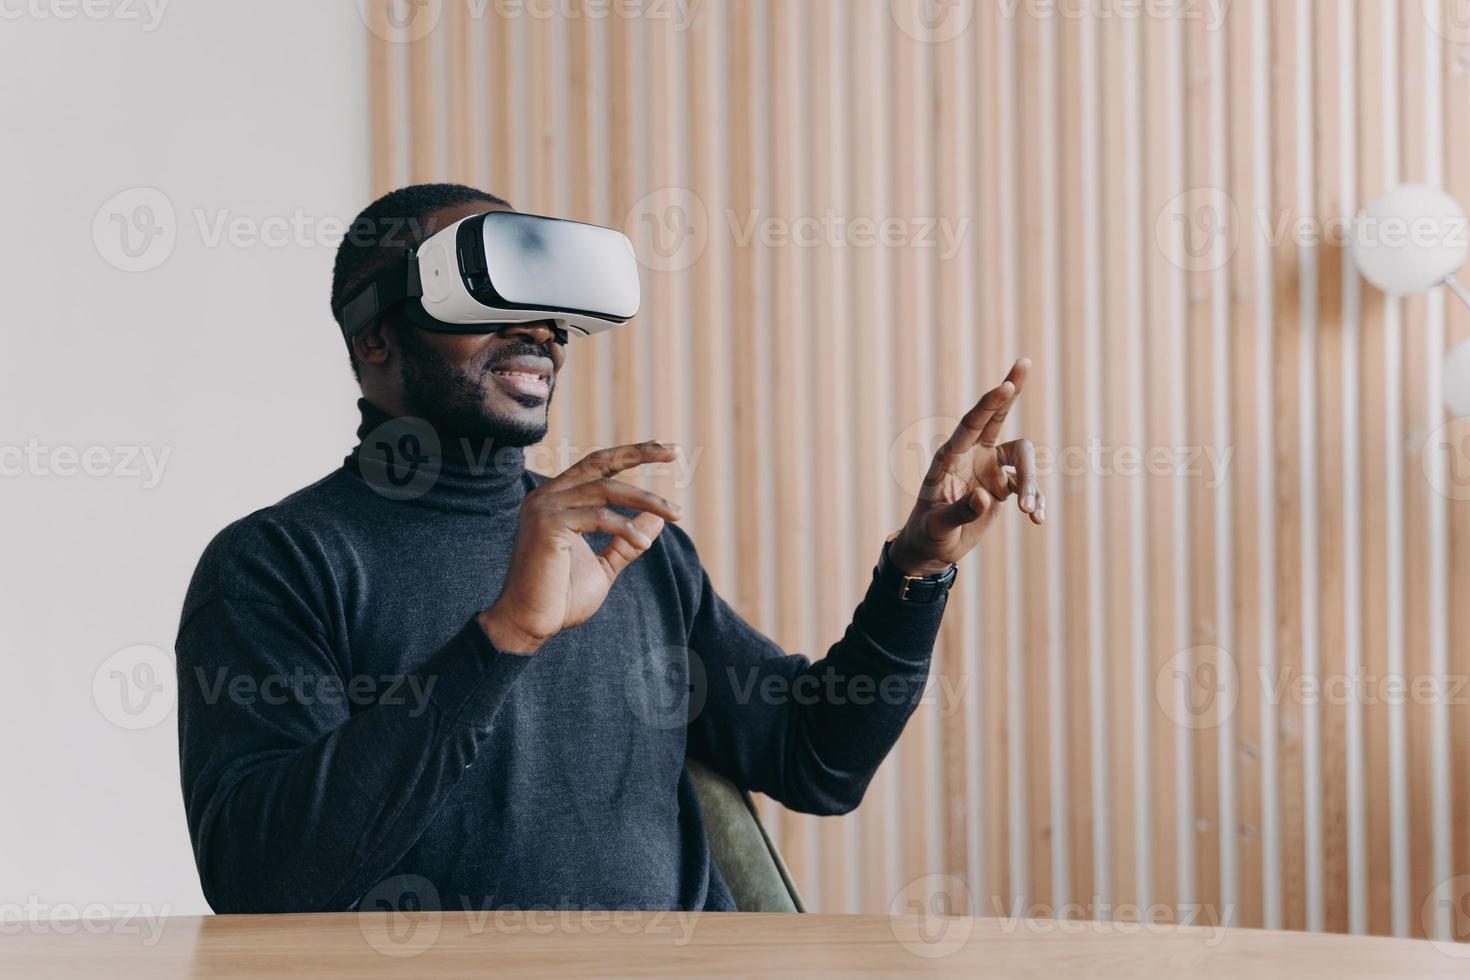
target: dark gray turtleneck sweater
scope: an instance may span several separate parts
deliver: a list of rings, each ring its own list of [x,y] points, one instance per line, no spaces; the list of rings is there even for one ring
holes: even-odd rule
[[[472,618],[500,593],[523,495],[544,478],[525,470],[520,451],[478,454],[462,443],[434,452],[432,437],[365,404],[359,445],[341,468],[310,487],[228,526],[206,549],[188,590],[177,641],[181,772],[188,821],[205,895],[218,913],[352,910],[366,895],[407,890],[425,907],[731,909],[733,902],[710,857],[697,799],[683,765],[687,755],[799,811],[832,815],[855,807],[921,695],[943,606],[906,604],[877,582],[870,586],[845,634],[819,662],[787,654],[741,619],[713,590],[688,537],[673,525],[621,575],[602,608],[587,623],[554,636],[532,657],[498,652]]]

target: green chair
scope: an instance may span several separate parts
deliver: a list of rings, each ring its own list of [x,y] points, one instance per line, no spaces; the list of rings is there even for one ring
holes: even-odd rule
[[[693,760],[685,761],[699,799],[713,858],[741,912],[804,912],[805,908],[784,861],[761,823],[752,799],[729,780]]]

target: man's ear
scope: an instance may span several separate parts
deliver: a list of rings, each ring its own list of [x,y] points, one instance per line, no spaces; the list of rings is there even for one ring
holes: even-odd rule
[[[360,364],[384,365],[391,359],[392,347],[384,321],[380,317],[359,331],[353,338],[353,351]]]

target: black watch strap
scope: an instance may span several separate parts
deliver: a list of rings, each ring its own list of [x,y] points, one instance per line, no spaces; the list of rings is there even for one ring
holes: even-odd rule
[[[888,559],[891,539],[884,544],[875,572],[875,578],[890,589],[900,600],[917,604],[929,604],[939,601],[946,595],[957,576],[957,565],[951,564],[947,570],[936,575],[924,576],[909,576],[899,569]]]

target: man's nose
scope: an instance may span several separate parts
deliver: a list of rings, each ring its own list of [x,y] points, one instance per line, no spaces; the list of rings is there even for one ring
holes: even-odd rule
[[[511,324],[498,331],[503,337],[514,337],[524,339],[532,343],[543,346],[556,337],[556,331],[550,321],[538,321],[529,323]]]

